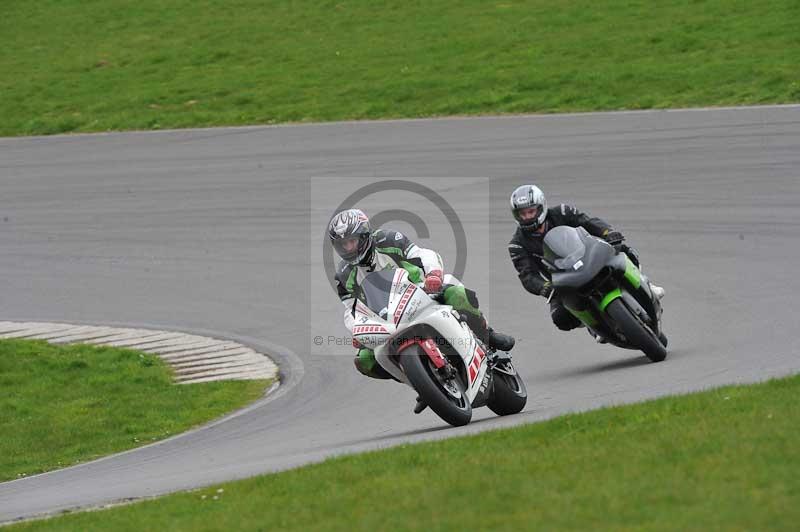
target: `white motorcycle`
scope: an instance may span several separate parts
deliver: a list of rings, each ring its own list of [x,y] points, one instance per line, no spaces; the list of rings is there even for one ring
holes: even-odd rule
[[[487,349],[452,307],[441,303],[441,296],[430,296],[409,280],[407,272],[401,268],[370,272],[361,283],[354,309],[355,323],[352,331],[353,337],[366,347],[374,350],[377,362],[397,380],[411,386],[435,413],[451,425],[462,426],[470,422],[473,408],[487,406],[498,415],[508,415],[520,412],[526,404],[527,394],[525,384],[512,364],[510,354]]]

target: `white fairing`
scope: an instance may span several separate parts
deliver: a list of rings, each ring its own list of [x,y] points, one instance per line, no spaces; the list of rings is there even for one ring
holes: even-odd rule
[[[355,307],[355,324],[353,328],[353,337],[366,347],[373,349],[378,363],[398,380],[410,385],[398,362],[399,356],[395,354],[392,339],[404,339],[413,335],[403,335],[405,331],[416,325],[427,324],[437,332],[437,344],[441,347],[441,342],[445,341],[451,345],[463,360],[466,369],[465,382],[467,388],[466,393],[469,400],[473,401],[478,393],[487,371],[487,359],[486,354],[469,327],[457,319],[451,306],[437,303],[420,288],[410,282],[406,270],[399,269],[395,271],[388,306],[378,315],[360,302]],[[451,284],[458,284],[457,279],[450,277]]]

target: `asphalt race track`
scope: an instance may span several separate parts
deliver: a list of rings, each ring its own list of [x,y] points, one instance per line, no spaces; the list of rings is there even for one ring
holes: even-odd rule
[[[756,108],[376,122],[0,139],[0,320],[56,321],[169,329],[232,339],[273,355],[282,369],[282,387],[261,402],[210,426],[147,447],[72,468],[0,484],[0,522],[75,507],[148,496],[284,469],[338,454],[540,420],[566,412],[787,374],[800,369],[800,341],[797,334],[800,282],[800,105]],[[414,392],[395,383],[367,380],[353,369],[349,346],[331,350],[332,356],[310,355],[310,334],[324,328],[342,334],[341,313],[333,293],[323,326],[309,327],[312,279],[323,266],[308,242],[323,229],[310,226],[309,209],[333,208],[311,204],[310,178],[427,176],[488,178],[489,271],[466,274],[490,279],[491,293],[483,301],[492,324],[519,337],[516,360],[531,395],[524,413],[500,420],[481,408],[470,426],[453,430],[428,411],[413,416]],[[552,205],[567,201],[618,226],[639,250],[647,273],[667,290],[664,318],[671,348],[667,361],[655,365],[633,352],[595,344],[583,329],[565,334],[551,326],[545,302],[522,291],[505,249],[514,225],[506,206],[508,193],[533,175]],[[442,193],[456,199],[470,190],[452,187]]]

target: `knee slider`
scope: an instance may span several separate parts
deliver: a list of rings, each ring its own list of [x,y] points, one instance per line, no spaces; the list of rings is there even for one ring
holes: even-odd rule
[[[566,309],[560,308],[551,313],[552,320],[558,329],[565,331],[572,330],[580,325],[580,321],[567,311]]]

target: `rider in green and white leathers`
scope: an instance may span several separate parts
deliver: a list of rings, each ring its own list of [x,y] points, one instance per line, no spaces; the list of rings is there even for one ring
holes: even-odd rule
[[[429,291],[428,284],[439,276],[444,302],[457,310],[480,339],[491,346],[503,350],[510,350],[513,346],[513,338],[491,330],[478,306],[478,300],[473,291],[465,288],[461,282],[451,275],[442,275],[443,265],[440,255],[432,250],[419,247],[402,233],[389,230],[370,231],[368,238],[362,230],[363,248],[358,255],[349,255],[338,247],[339,239],[353,234],[353,226],[370,228],[365,214],[355,208],[338,214],[333,219],[329,228],[329,234],[334,246],[343,258],[336,273],[337,292],[345,308],[344,315],[345,326],[351,331],[354,323],[355,290],[368,272],[393,268],[403,268],[408,272],[410,280]],[[361,373],[374,378],[391,378],[387,372],[377,364],[372,350],[360,347],[354,363]]]

